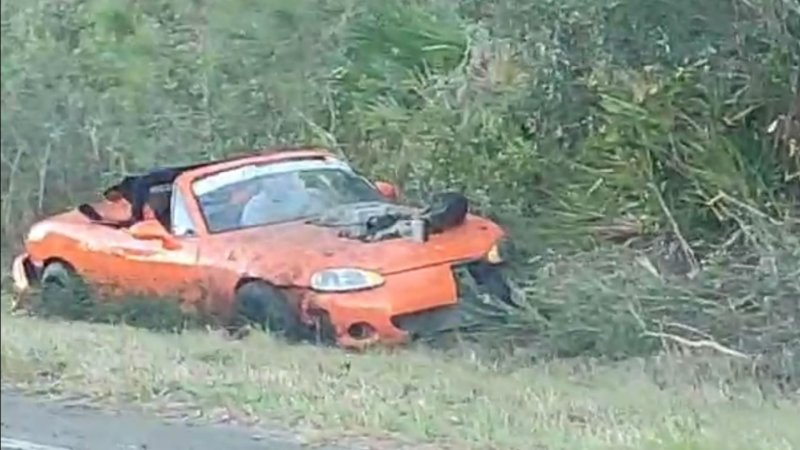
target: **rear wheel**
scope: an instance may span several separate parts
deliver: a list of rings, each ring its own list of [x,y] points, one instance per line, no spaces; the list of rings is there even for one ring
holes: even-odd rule
[[[233,325],[233,329],[237,330],[244,326],[251,324],[263,329],[279,337],[291,340],[298,340],[306,337],[307,331],[298,314],[284,294],[277,288],[263,281],[251,281],[240,287],[236,292]]]
[[[63,262],[55,261],[47,264],[42,272],[41,281],[41,298],[37,310],[46,315],[57,315],[72,319],[83,319],[90,311],[90,298],[89,291],[83,280],[72,267]]]

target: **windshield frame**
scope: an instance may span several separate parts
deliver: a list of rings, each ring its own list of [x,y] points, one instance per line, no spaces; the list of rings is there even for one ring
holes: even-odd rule
[[[228,174],[238,171],[259,169],[263,170],[261,177],[268,174],[287,173],[331,169],[340,171],[354,178],[375,193],[375,198],[367,201],[392,203],[382,195],[373,182],[353,169],[349,164],[334,158],[326,158],[324,159],[307,159],[280,161],[249,161],[230,167],[226,167],[220,170],[192,177],[183,183],[183,187],[190,195],[195,210],[194,218],[202,223],[204,234],[211,235],[216,235],[257,228],[296,222],[304,222],[318,214],[312,214],[300,217],[260,224],[233,227],[216,230],[210,226],[206,209],[201,202],[201,196],[220,188],[225,188],[225,183],[216,186],[212,179],[218,176],[223,178]],[[196,190],[197,182],[203,183],[204,181],[210,185],[203,188],[200,193]]]

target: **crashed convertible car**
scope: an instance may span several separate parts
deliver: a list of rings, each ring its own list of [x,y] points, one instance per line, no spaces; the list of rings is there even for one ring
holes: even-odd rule
[[[421,209],[399,203],[397,190],[391,183],[369,181],[326,149],[299,148],[275,150],[130,176],[104,192],[103,199],[45,219],[32,226],[25,241],[25,251],[13,261],[13,278],[21,299],[35,287],[41,296],[62,292],[78,281],[116,301],[136,296],[180,302],[181,308],[215,317],[227,327],[255,324],[286,338],[312,334],[347,348],[361,348],[375,343],[398,344],[423,335],[459,327],[466,284],[504,297],[510,294],[502,274],[506,233],[496,223],[469,213],[467,199],[456,193],[442,193]]]

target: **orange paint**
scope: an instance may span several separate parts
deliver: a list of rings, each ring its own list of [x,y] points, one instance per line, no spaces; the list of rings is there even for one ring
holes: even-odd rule
[[[469,215],[462,225],[432,236],[423,244],[406,239],[392,239],[371,243],[338,237],[335,230],[298,221],[209,234],[200,208],[191,188],[194,180],[225,170],[251,164],[275,163],[292,159],[332,156],[324,150],[310,149],[267,153],[218,162],[184,171],[174,180],[173,186],[186,200],[196,233],[190,236],[173,236],[155,220],[147,218],[129,228],[115,228],[93,222],[75,209],[44,219],[33,226],[25,243],[26,251],[15,263],[13,272],[17,289],[23,292],[33,280],[28,280],[23,266],[26,262],[40,270],[51,259],[67,261],[85,280],[116,294],[134,294],[181,300],[185,310],[200,310],[226,318],[230,314],[237,284],[244,279],[262,279],[285,290],[296,305],[303,321],[310,325],[314,323],[313,311],[326,311],[336,332],[336,341],[344,347],[361,347],[375,342],[400,343],[408,340],[408,334],[391,323],[392,316],[458,303],[451,264],[484,259],[505,233],[499,226],[487,219]],[[380,273],[386,281],[379,287],[353,292],[315,292],[310,285],[311,275],[318,270],[337,267],[354,267]],[[105,218],[121,220],[130,216],[130,206],[125,199],[102,200],[91,205]],[[367,337],[356,338],[347,330],[359,323],[367,324],[375,331]],[[243,192],[233,203],[243,203]]]

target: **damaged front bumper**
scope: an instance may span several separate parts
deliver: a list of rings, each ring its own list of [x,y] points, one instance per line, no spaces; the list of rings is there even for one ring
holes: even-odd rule
[[[513,304],[511,289],[503,272],[503,266],[483,260],[478,260],[452,266],[453,277],[455,282],[458,302],[454,304],[393,316],[392,323],[415,338],[430,338],[442,333],[471,327],[485,318],[502,311]]]
[[[368,347],[378,343],[386,345],[403,344],[413,340],[431,338],[443,333],[468,327],[481,317],[483,311],[492,310],[492,303],[510,303],[511,292],[504,275],[502,265],[482,260],[452,265],[437,266],[390,276],[383,288],[347,294],[311,294],[311,306],[306,310],[309,321],[331,341],[335,341],[339,346],[355,349]]]

